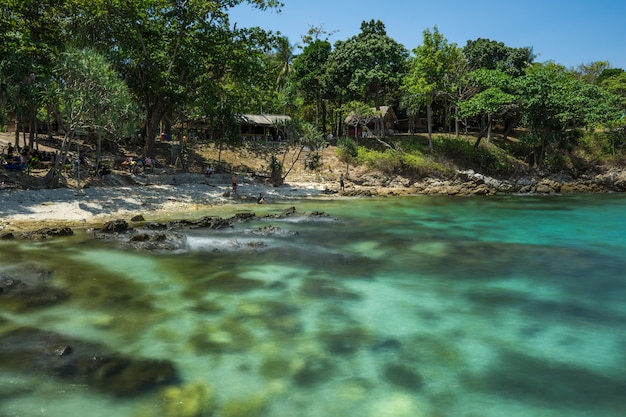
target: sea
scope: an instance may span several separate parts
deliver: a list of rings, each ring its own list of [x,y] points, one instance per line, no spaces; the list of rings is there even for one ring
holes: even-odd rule
[[[54,302],[18,309],[0,293],[0,336],[23,326],[98,344],[131,358],[171,361],[179,377],[173,383],[125,395],[31,367],[0,366],[0,416],[109,417],[319,417],[342,416],[385,417],[625,417],[626,411],[626,196],[620,193],[596,195],[456,197],[424,196],[307,199],[262,205],[238,205],[201,209],[188,216],[257,214],[246,222],[236,222],[227,229],[192,228],[179,230],[185,244],[173,251],[134,249],[121,241],[94,239],[91,230],[77,231],[74,236],[37,241],[0,241],[0,276],[20,278],[20,271],[42,270],[47,283],[69,295]],[[292,206],[296,213],[283,216]]]

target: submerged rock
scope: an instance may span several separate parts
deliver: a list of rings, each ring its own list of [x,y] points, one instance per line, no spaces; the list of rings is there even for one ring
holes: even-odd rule
[[[415,391],[421,390],[423,386],[423,379],[421,375],[408,367],[398,364],[388,364],[385,368],[384,373],[385,379],[390,383],[399,387]]]
[[[211,415],[215,407],[215,397],[212,388],[203,383],[198,381],[198,382],[186,384],[181,386],[174,386],[165,388],[161,394],[163,400],[162,413],[163,417],[199,417]]]
[[[137,359],[114,352],[102,345],[68,337],[61,334],[28,327],[23,327],[0,336],[0,368],[8,368],[30,374],[42,374],[87,384],[91,387],[119,396],[133,395],[163,385],[174,382],[177,378],[177,371],[170,361],[147,359]]]
[[[70,294],[61,289],[53,287],[44,282],[38,281],[29,282],[7,275],[0,275],[0,306],[6,311],[21,311],[54,305],[69,298]]]

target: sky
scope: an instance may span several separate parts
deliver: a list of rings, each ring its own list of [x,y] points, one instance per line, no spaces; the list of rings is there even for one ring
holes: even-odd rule
[[[535,55],[535,62],[553,62],[571,68],[597,61],[608,61],[611,67],[626,69],[626,1],[622,0],[399,0],[392,1],[350,0],[281,0],[284,4],[280,13],[273,11],[260,11],[247,4],[238,5],[229,12],[231,25],[236,22],[238,27],[258,26],[287,36],[291,44],[302,44],[301,37],[312,27],[322,28],[329,33],[335,32],[328,38],[330,42],[347,39],[359,33],[361,21],[380,20],[385,24],[387,35],[411,50],[422,44],[423,30],[436,28],[448,41],[462,47],[470,40],[484,38],[504,43],[508,47],[532,47]]]

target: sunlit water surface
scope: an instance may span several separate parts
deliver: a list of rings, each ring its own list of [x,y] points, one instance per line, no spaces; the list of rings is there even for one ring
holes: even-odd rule
[[[167,404],[163,388],[128,397],[118,397],[72,381],[0,368],[0,416],[116,417],[163,416],[312,416],[430,417],[626,416],[626,198],[621,195],[593,196],[465,198],[419,197],[301,201],[294,204],[302,216],[242,223],[229,230],[186,230],[188,249],[175,253],[140,253],[110,242],[87,240],[84,235],[38,243],[0,242],[0,267],[32,268],[34,264],[53,271],[52,282],[72,293],[70,298],[54,305],[17,312],[0,306],[0,332],[27,325],[98,343],[134,357],[172,360],[180,375],[178,405]],[[279,212],[290,205],[272,204],[261,207],[238,207],[268,213]],[[272,226],[270,235],[259,234],[258,229]],[[305,215],[320,210],[329,217]]]

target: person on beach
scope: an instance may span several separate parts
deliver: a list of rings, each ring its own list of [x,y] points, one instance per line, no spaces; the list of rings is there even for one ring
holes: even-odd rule
[[[339,182],[340,184],[340,190],[343,191],[344,191],[345,187],[344,181],[344,177],[343,174],[340,174]]]
[[[267,203],[265,202],[263,193],[260,193],[259,198],[258,196],[257,203],[259,204],[263,204]]]
[[[144,161],[144,172],[147,170],[153,171],[153,162],[151,157],[149,155]]]
[[[232,177],[232,191],[234,195],[237,191],[237,187],[238,179],[236,172]]]

